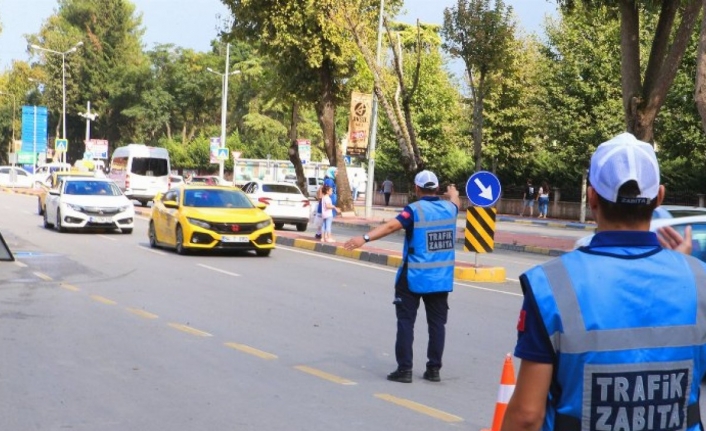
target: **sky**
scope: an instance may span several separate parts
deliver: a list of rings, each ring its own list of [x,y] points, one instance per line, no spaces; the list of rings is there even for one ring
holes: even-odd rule
[[[217,37],[217,31],[223,19],[229,16],[228,10],[220,0],[131,0],[136,7],[138,13],[142,13],[144,30],[143,43],[148,49],[159,43],[169,43],[198,51],[207,51],[210,47],[210,41]],[[0,70],[10,69],[13,60],[29,60],[24,35],[38,32],[44,21],[55,12],[58,4],[56,0],[0,0]],[[556,8],[555,0],[505,0],[506,5],[512,6],[519,21],[520,26],[528,32],[540,32],[545,15],[554,13]],[[444,9],[453,5],[457,0],[405,0],[405,14],[400,20],[413,23],[418,17],[422,22],[442,24]]]

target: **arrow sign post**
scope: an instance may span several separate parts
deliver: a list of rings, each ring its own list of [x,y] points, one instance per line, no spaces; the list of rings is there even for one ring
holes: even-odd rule
[[[501,187],[498,178],[492,173],[485,171],[480,171],[473,174],[466,183],[466,194],[472,205],[467,208],[467,214],[464,243],[464,251],[476,251],[476,265],[478,253],[487,253],[494,251],[494,237],[496,214],[496,209],[491,207],[497,202],[501,194]]]
[[[501,194],[501,186],[498,178],[493,173],[485,171],[480,171],[473,174],[469,179],[466,185],[466,193],[469,200],[473,205],[481,207],[492,207],[497,201]]]

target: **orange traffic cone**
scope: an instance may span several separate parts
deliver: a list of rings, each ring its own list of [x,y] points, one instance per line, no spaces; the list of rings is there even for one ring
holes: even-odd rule
[[[493,421],[491,429],[483,429],[483,431],[500,431],[507,406],[508,403],[514,391],[516,381],[515,376],[514,368],[511,356],[508,352],[505,358],[501,378]]]

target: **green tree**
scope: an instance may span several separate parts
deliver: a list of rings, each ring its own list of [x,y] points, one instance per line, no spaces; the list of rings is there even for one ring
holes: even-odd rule
[[[473,141],[476,172],[482,169],[483,119],[484,100],[490,93],[499,77],[506,71],[514,38],[516,24],[512,16],[512,7],[506,7],[502,0],[495,0],[494,8],[489,0],[458,0],[456,6],[444,9],[444,21],[442,33],[446,41],[444,46],[453,57],[459,57],[464,61],[469,81],[473,111]]]
[[[653,142],[654,137],[654,122],[662,107],[668,91],[674,80],[695,26],[696,21],[702,8],[702,0],[667,1],[639,0],[559,0],[558,3],[566,13],[578,12],[591,14],[603,8],[612,16],[620,16],[620,44],[622,101],[625,120],[627,130],[643,141]],[[648,35],[641,31],[640,18],[652,13],[658,14],[657,23],[652,33]],[[643,38],[651,36],[651,45],[646,64],[642,62]],[[576,8],[582,4],[585,8]]]
[[[345,89],[345,82],[355,73],[356,59],[354,43],[344,33],[331,22],[329,10],[344,4],[344,0],[258,0],[254,1],[238,0],[222,0],[234,15],[233,35],[259,44],[259,48],[273,64],[280,78],[284,99],[313,104],[321,127],[326,154],[331,163],[338,167],[337,183],[339,192],[339,201],[344,210],[352,210],[352,203],[349,184],[336,132],[336,108],[349,93]],[[379,0],[369,0],[370,9],[374,10]]]

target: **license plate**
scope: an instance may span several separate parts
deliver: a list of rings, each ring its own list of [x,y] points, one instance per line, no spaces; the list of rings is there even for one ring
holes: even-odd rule
[[[90,220],[91,222],[96,223],[109,223],[111,222],[111,218],[109,217],[91,217]]]
[[[248,236],[242,236],[224,235],[221,240],[222,242],[227,243],[242,243],[249,242],[249,240]]]

